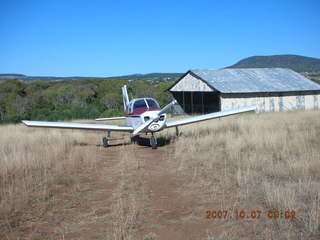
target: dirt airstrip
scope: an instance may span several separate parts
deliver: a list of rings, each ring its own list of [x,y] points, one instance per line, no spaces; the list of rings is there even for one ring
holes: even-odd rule
[[[12,226],[11,231],[4,232],[1,239],[109,239],[113,239],[114,223],[119,216],[115,216],[111,208],[114,202],[113,193],[119,183],[119,169],[117,169],[121,152],[127,150],[122,146],[114,146],[100,151],[100,159],[95,168],[78,170],[73,176],[66,176],[62,183],[52,187],[52,198],[45,202],[34,200],[23,212],[19,214],[16,226]],[[167,145],[154,150],[146,146],[133,145],[135,157],[144,162],[144,166],[137,173],[143,182],[145,200],[140,207],[143,214],[133,228],[134,235],[142,239],[198,239],[205,238],[208,230],[218,231],[219,225],[205,219],[205,212],[196,210],[199,206],[197,199],[185,197],[179,194],[180,188],[184,183],[184,178],[177,176],[176,171],[171,171],[168,161],[168,156],[172,151],[173,146]],[[97,147],[93,145],[83,147]],[[188,221],[188,217],[195,217]]]
[[[129,144],[128,138],[119,144],[107,148],[97,145],[102,133],[32,129],[15,126],[2,127],[2,132],[8,131],[13,137],[3,137],[0,150],[2,165],[0,182],[3,186],[0,210],[0,239],[112,239],[116,240],[191,239],[209,240],[238,239],[320,239],[320,233],[320,165],[319,139],[320,133],[319,112],[252,115],[184,127],[182,136],[176,138],[174,132],[164,130],[159,137],[165,140],[157,150],[138,144]],[[27,138],[20,138],[22,130]],[[20,182],[20,175],[26,180]]]

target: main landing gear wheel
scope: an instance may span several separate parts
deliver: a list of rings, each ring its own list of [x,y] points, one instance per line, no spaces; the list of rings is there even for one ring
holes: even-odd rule
[[[110,146],[109,141],[107,137],[103,137],[102,141],[103,145],[103,147],[109,147]]]
[[[103,146],[105,147],[109,147],[110,145],[111,135],[111,131],[108,131],[107,133],[107,137],[103,137],[102,142]]]
[[[150,144],[152,148],[153,149],[157,149],[157,140],[154,136],[153,133],[150,139]]]

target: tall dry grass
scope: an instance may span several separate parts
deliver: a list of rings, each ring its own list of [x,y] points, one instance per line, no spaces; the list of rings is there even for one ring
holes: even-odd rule
[[[0,126],[0,211],[0,233],[2,228],[7,232],[15,232],[19,224],[19,215],[25,211],[31,204],[42,205],[50,204],[50,199],[55,197],[53,191],[58,184],[71,189],[73,184],[76,189],[81,179],[76,179],[82,171],[99,171],[99,164],[104,161],[105,149],[99,143],[104,133],[92,131],[66,130],[37,128],[31,128],[21,125],[6,125]],[[137,226],[139,224],[145,198],[142,176],[144,165],[144,160],[135,156],[135,145],[126,145],[129,141],[128,137],[124,137],[122,133],[116,133],[112,136],[122,139],[112,144],[126,143],[119,147],[119,158],[113,160],[118,161],[110,171],[118,184],[113,193],[113,202],[111,209],[110,221],[112,221],[112,230],[108,230],[107,239],[133,239],[136,234]],[[47,207],[43,207],[44,212]]]
[[[207,239],[228,239],[233,237],[237,239],[262,238],[287,239],[316,238],[320,236],[320,146],[320,111],[303,111],[298,112],[259,114],[248,114],[182,127],[183,135],[175,141],[174,157],[170,160],[172,168],[176,169],[177,174],[186,176],[189,181],[186,186],[181,187],[181,193],[190,196],[196,196],[201,199],[199,203],[199,211],[228,209],[231,213],[234,210],[244,210],[248,212],[255,210],[261,210],[265,212],[271,210],[285,211],[293,209],[296,213],[296,219],[289,219],[278,218],[270,219],[266,217],[254,220],[219,220],[225,221],[226,229],[222,236],[209,235]],[[173,132],[168,132],[167,137],[173,137]],[[241,228],[246,229],[246,234],[242,232]],[[252,235],[246,235],[250,231]]]
[[[186,180],[186,184],[181,184],[180,193],[198,200],[198,208],[193,211],[199,213],[199,217],[204,217],[206,210],[244,210],[248,211],[259,210],[263,211],[274,210],[295,210],[297,218],[289,220],[280,218],[270,219],[266,218],[241,220],[232,219],[220,220],[225,230],[217,235],[216,229],[209,229],[207,239],[318,239],[320,232],[320,150],[319,146],[320,122],[320,112],[314,111],[260,114],[247,114],[181,127],[182,135],[176,139],[174,129],[161,132],[159,136],[171,142],[173,152],[167,155],[172,169]],[[15,223],[11,220],[32,201],[38,201],[44,204],[52,197],[51,184],[71,184],[75,181],[73,172],[82,167],[95,169],[102,149],[96,146],[102,134],[95,132],[28,128],[21,125],[0,126],[0,227],[14,228]],[[145,170],[145,160],[141,154],[137,156],[135,144],[119,147],[120,155],[118,164],[114,168],[117,186],[113,193],[113,202],[111,209],[112,228],[106,237],[108,239],[134,239],[138,229],[143,223],[143,208],[147,200],[144,190],[145,184],[143,174]],[[199,218],[186,218],[185,221],[199,221]]]
[[[97,156],[100,150],[95,146],[83,146],[90,142],[96,142],[97,136],[95,132],[68,131],[53,129],[42,129],[28,128],[20,124],[18,125],[8,125],[0,126],[0,211],[0,222],[1,226],[6,225],[5,227],[10,228],[16,225],[14,216],[19,214],[27,205],[33,201],[43,202],[45,204],[52,195],[49,187],[53,184],[60,184],[69,185],[75,181],[70,175],[80,167],[90,168],[95,167]]]
[[[135,147],[134,145],[130,145],[121,147],[119,163],[117,165],[119,179],[117,187],[113,194],[114,204],[111,206],[112,210],[112,218],[113,226],[111,235],[107,236],[108,238],[116,240],[132,240],[136,239],[136,233],[139,225],[142,221],[142,217],[144,210],[144,205],[146,201],[146,196],[144,186],[144,181],[142,176],[145,164],[145,160],[136,156]]]

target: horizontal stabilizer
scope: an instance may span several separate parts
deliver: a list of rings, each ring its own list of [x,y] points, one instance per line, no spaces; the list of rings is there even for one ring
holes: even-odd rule
[[[94,120],[98,121],[102,121],[115,120],[119,120],[126,119],[126,117],[113,117],[111,118],[98,118]]]

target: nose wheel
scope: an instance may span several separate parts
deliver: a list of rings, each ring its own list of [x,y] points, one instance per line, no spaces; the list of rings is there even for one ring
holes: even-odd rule
[[[153,133],[152,134],[152,135],[150,139],[150,145],[152,148],[153,149],[157,149],[157,140]]]

